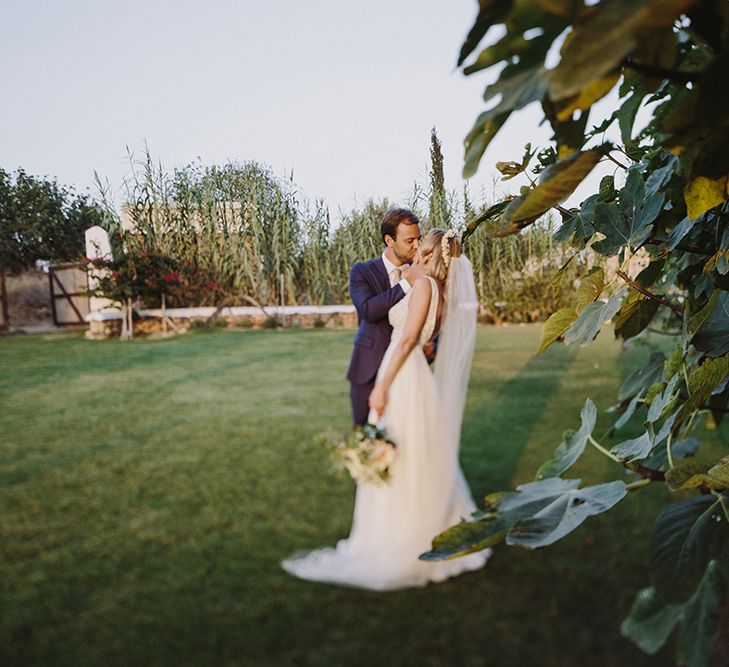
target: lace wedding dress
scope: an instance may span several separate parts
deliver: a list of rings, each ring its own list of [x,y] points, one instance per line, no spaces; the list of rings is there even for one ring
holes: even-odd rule
[[[349,537],[338,542],[335,548],[318,549],[302,556],[282,561],[282,567],[291,574],[304,579],[341,584],[381,591],[425,585],[429,582],[438,582],[484,565],[491,553],[489,549],[449,561],[429,562],[419,560],[419,555],[431,549],[432,538],[476,509],[458,461],[458,442],[463,405],[457,420],[458,433],[453,433],[453,420],[444,414],[448,401],[444,401],[421,348],[434,334],[438,302],[437,282],[430,277],[432,292],[427,316],[418,343],[406,360],[390,386],[387,405],[383,418],[389,435],[396,444],[396,458],[390,468],[390,478],[384,485],[362,484],[357,486],[353,519]],[[378,376],[385,371],[404,329],[408,313],[410,293],[389,311],[389,321],[393,328],[392,338],[381,365]],[[467,383],[471,357],[469,353],[465,379]]]

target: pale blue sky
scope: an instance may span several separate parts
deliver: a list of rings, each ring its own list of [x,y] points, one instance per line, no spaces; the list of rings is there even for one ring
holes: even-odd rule
[[[336,220],[338,208],[350,209],[356,197],[389,196],[393,202],[403,201],[415,180],[426,183],[430,127],[436,126],[444,148],[447,187],[460,190],[464,138],[483,106],[481,96],[490,74],[466,77],[454,68],[459,48],[476,14],[477,0],[371,0],[365,4],[316,0],[308,2],[131,0],[126,2],[77,0],[38,1],[4,0],[0,8],[0,83],[4,92],[0,113],[0,167],[11,170],[21,166],[33,174],[53,176],[80,189],[93,188],[94,169],[119,191],[128,168],[126,146],[140,152],[146,139],[154,156],[167,166],[184,164],[199,158],[206,164],[252,159],[268,164],[278,176],[290,172],[306,198],[325,197]],[[489,149],[471,187],[474,194],[492,183],[495,161],[520,158],[525,141],[545,142],[550,132],[537,126],[539,110],[535,105],[512,119]]]

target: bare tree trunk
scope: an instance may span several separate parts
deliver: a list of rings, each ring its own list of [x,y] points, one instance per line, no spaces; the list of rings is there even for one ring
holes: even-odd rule
[[[0,322],[0,330],[8,331],[10,327],[9,313],[7,291],[6,287],[5,270],[4,266],[0,266],[0,299],[2,311],[2,319]]]
[[[285,278],[282,272],[279,277],[280,281],[280,321],[283,326],[286,322],[283,312],[283,308],[285,304]]]
[[[129,340],[133,338],[132,309],[132,300],[129,298],[122,302],[122,319],[120,336],[120,340]]]
[[[126,302],[122,301],[121,306],[121,312],[122,316],[121,321],[120,340],[125,340],[128,338],[127,327],[128,322],[127,317],[126,306]]]
[[[166,301],[164,292],[161,296],[161,315],[162,323],[163,335],[167,335],[167,328],[166,305]]]

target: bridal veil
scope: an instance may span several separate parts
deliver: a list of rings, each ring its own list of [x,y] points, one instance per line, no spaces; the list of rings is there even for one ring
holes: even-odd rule
[[[453,453],[457,458],[460,441],[462,423],[468,384],[475,342],[478,301],[471,262],[464,254],[451,259],[445,289],[445,311],[440,333],[434,373],[441,400],[443,422],[447,433],[446,446],[452,449]]]

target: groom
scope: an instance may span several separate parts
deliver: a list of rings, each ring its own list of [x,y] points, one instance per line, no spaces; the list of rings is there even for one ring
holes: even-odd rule
[[[386,247],[381,256],[367,261],[356,263],[351,267],[349,289],[351,299],[357,311],[359,323],[347,376],[351,385],[350,392],[354,425],[365,425],[369,413],[368,398],[373,388],[377,372],[390,341],[392,330],[388,320],[388,311],[406,295],[418,277],[424,275],[421,266],[410,266],[419,245],[420,237],[419,219],[411,210],[396,207],[387,212],[381,221],[381,234]]]

